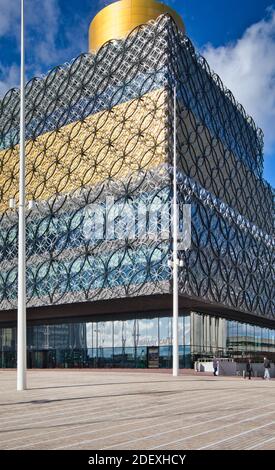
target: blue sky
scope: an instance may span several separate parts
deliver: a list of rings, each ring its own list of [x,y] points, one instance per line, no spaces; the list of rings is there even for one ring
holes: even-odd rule
[[[275,0],[168,0],[164,2],[176,9],[183,17],[188,35],[199,50],[208,60],[212,69],[218,73],[225,84],[265,133],[265,177],[275,188]],[[102,7],[112,2],[111,0],[25,0],[27,13],[27,58],[26,56],[28,78],[45,73],[54,66],[67,61],[87,50],[89,22]],[[19,86],[19,18],[20,0],[0,0],[0,97],[12,86]]]

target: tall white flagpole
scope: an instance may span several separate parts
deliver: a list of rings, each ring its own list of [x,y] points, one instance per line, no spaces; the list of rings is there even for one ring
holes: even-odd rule
[[[177,102],[176,104],[177,95],[176,84],[174,87],[174,144],[173,167],[173,376],[178,376],[179,365],[178,342],[178,217],[177,194]]]
[[[21,62],[20,85],[20,157],[19,165],[20,169],[19,180],[19,205],[18,250],[18,303],[17,326],[17,390],[20,391],[27,389],[26,380],[26,245],[25,222],[25,52],[24,29],[24,0],[21,0]]]

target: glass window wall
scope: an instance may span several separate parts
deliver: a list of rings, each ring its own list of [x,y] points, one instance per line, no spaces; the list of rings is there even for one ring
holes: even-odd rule
[[[159,358],[158,363],[161,368],[172,368],[172,316],[153,316],[146,318],[136,318],[121,320],[80,323],[70,323],[51,325],[29,325],[27,331],[28,355],[28,367],[136,367],[143,368],[148,367],[149,359],[149,348],[156,348],[155,353]],[[275,363],[275,329],[263,328],[247,323],[227,320],[217,317],[195,313],[190,315],[184,314],[179,315],[179,351],[180,367],[192,367],[193,362],[199,357],[208,357],[215,355],[226,357],[234,357],[237,361],[247,357],[253,357],[260,362],[265,354],[271,361]],[[16,328],[0,328],[0,367],[16,367]]]

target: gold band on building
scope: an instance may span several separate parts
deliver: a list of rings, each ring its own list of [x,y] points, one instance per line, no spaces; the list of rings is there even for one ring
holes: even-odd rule
[[[96,52],[100,47],[108,41],[114,39],[120,39],[124,38],[133,30],[140,25],[141,25],[155,19],[159,16],[166,13],[170,14],[172,16],[179,28],[185,32],[185,26],[180,16],[174,10],[167,6],[154,0],[122,0],[111,4],[98,13],[90,24],[89,33],[89,52]]]
[[[165,149],[166,137],[165,116],[167,95],[164,88],[143,95],[142,99],[134,99],[113,107],[111,112],[107,110],[88,116],[85,120],[73,122],[54,131],[48,132],[26,142],[26,191],[28,199],[35,200],[47,200],[57,194],[65,194],[72,193],[84,187],[90,187],[108,180],[121,180],[129,175],[155,168],[167,161],[167,153]],[[0,213],[5,211],[8,206],[9,197],[13,197],[18,201],[19,171],[19,146],[18,145],[0,151],[0,186],[2,193],[2,197],[0,201]],[[122,124],[127,118],[127,125]]]

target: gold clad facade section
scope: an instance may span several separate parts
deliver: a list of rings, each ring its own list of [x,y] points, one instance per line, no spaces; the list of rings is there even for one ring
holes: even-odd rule
[[[82,187],[92,186],[105,180],[116,179],[121,179],[136,172],[150,169],[157,166],[166,160],[166,129],[165,125],[166,105],[166,93],[163,89],[151,92],[137,99],[115,106],[111,109],[88,117],[83,121],[78,121],[63,127],[55,131],[46,133],[33,140],[28,141],[26,147],[26,186],[28,199],[45,200],[56,194],[70,193]],[[18,196],[19,160],[19,150],[18,145],[11,149],[1,150],[0,155],[0,186],[2,193],[0,204],[1,213],[7,209],[9,198]]]
[[[113,3],[102,10],[97,14],[91,23],[89,31],[89,52],[96,52],[103,44],[112,39],[121,39],[126,37],[132,30],[141,25],[155,19],[162,14],[169,13],[173,18],[181,30],[185,32],[184,24],[180,16],[171,8],[161,3],[151,0],[123,0]]]

